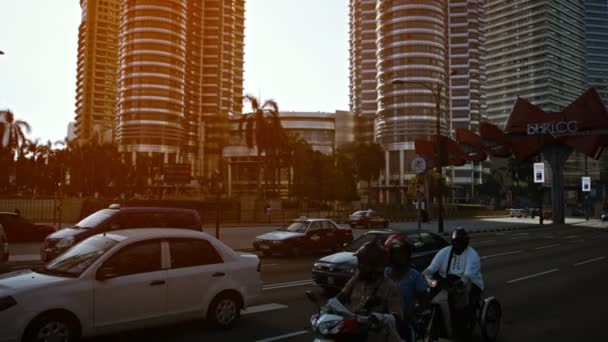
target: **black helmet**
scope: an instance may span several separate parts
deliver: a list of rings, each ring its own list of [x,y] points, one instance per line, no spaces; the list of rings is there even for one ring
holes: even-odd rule
[[[383,272],[384,268],[386,264],[385,253],[382,247],[378,243],[370,242],[366,242],[359,248],[355,254],[358,260],[359,266],[367,266],[370,271],[374,271]]]
[[[452,233],[451,235],[452,243],[455,241],[460,241],[464,242],[464,244],[468,246],[469,242],[469,235],[465,229],[461,227],[457,227]]]

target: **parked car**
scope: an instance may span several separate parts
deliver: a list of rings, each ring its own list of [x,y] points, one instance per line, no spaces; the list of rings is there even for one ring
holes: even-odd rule
[[[9,257],[9,247],[7,237],[4,230],[2,225],[0,223],[0,271],[4,272],[7,268],[7,265]]]
[[[194,319],[206,318],[215,325],[225,328],[230,327],[239,316],[241,309],[245,308],[261,293],[260,262],[256,255],[237,253],[218,240],[205,233],[190,230],[161,228],[121,230],[91,236],[49,263],[37,269],[14,272],[0,276],[0,338],[18,341],[73,341],[84,337]]]
[[[378,227],[389,228],[389,221],[385,218],[380,215],[376,212],[370,209],[362,211],[358,211],[349,216],[349,223],[351,227],[356,228],[357,226],[361,226],[367,228]]]
[[[377,242],[383,244],[386,239],[391,235],[400,233],[407,234],[409,240],[414,246],[414,250],[412,256],[412,263],[413,267],[420,271],[424,270],[430,263],[437,252],[444,247],[450,245],[447,241],[438,235],[430,232],[424,231],[409,230],[404,232],[400,232],[395,230],[385,230],[381,231],[370,231],[361,236],[345,247],[343,251],[338,253],[323,257],[313,264],[312,274],[312,278],[315,284],[328,291],[340,290],[357,270],[357,258],[353,255],[365,242]]]
[[[4,228],[4,230],[9,241],[13,243],[20,242],[30,242],[43,241],[45,237],[56,231],[54,228],[50,226],[34,224],[20,215],[13,212],[0,212],[0,223]]]
[[[72,227],[60,230],[48,236],[41,248],[41,261],[47,262],[58,256],[78,242],[97,234],[115,230],[139,228],[178,228],[202,231],[202,223],[196,210],[173,208],[139,207],[128,207],[122,208],[118,205],[112,205],[107,209],[102,209],[85,218]]]
[[[604,222],[608,222],[608,211],[603,213],[602,213],[601,217],[601,221]]]
[[[277,231],[272,232],[257,236],[253,242],[253,246],[256,251],[260,251],[267,255],[274,253],[289,254],[297,256],[304,252],[334,250],[340,250],[345,244],[350,243],[353,239],[352,231],[349,227],[339,226],[333,221],[328,219],[317,219],[301,218],[291,222]]]

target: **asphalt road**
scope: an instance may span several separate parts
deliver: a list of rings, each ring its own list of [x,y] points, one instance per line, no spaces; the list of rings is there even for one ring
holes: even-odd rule
[[[608,333],[603,329],[608,315],[608,297],[605,286],[608,281],[608,226],[597,222],[596,227],[574,226],[476,234],[471,241],[482,257],[482,267],[486,284],[485,295],[496,295],[503,305],[503,325],[498,341],[545,341],[606,340]],[[261,312],[245,314],[231,331],[214,331],[200,322],[98,338],[92,341],[111,341],[115,342],[137,340],[160,341],[309,341],[314,338],[307,328],[309,317],[315,310],[305,298],[304,291],[315,288],[310,282],[310,265],[319,256],[306,256],[299,258],[263,258],[263,277],[265,290],[253,309]]]
[[[595,221],[588,226],[578,225],[555,227],[540,227],[524,230],[474,234],[472,238],[472,244],[482,257],[482,269],[486,284],[485,295],[496,295],[503,306],[503,324],[498,341],[536,341],[607,340],[608,332],[603,330],[608,314],[608,297],[605,286],[608,282],[608,225]],[[162,341],[310,341],[314,338],[307,328],[309,319],[316,309],[305,299],[304,291],[315,289],[310,279],[311,264],[321,255],[311,255],[298,258],[263,257],[262,275],[265,286],[263,293],[253,306],[230,331],[215,331],[202,322],[196,322],[96,338],[89,340],[97,342],[108,341],[117,342],[137,340]]]

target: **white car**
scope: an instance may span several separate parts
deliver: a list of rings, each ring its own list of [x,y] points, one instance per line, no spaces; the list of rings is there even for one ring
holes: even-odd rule
[[[219,327],[229,327],[239,317],[240,311],[261,293],[260,263],[257,255],[237,253],[218,240],[203,232],[177,229],[135,229],[114,231],[93,236],[76,245],[40,269],[10,273],[0,276],[0,341],[42,341],[50,340],[73,341],[82,336],[91,336],[205,317]]]

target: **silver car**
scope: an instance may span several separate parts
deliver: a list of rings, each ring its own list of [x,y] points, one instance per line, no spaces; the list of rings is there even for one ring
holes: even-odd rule
[[[5,232],[1,224],[0,225],[0,271],[4,271],[7,267],[9,256],[9,250],[7,237]]]

